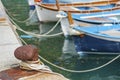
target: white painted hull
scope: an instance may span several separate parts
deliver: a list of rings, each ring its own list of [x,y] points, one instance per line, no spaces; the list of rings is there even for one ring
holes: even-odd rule
[[[71,26],[70,25],[67,18],[65,16],[63,19],[62,17],[61,23],[61,27],[65,37],[71,35],[78,35],[82,34],[82,33],[71,28],[73,27]]]
[[[34,5],[35,5],[34,0],[28,0],[28,2],[29,6]]]
[[[40,22],[52,22],[59,21],[57,20],[60,19],[55,16],[59,13],[56,11],[54,11],[46,9],[36,5],[36,7],[38,18]]]

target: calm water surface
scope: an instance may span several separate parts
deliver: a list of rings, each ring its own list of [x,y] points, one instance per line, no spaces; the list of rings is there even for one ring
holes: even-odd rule
[[[17,30],[17,33],[18,31],[20,37],[21,37],[25,40],[27,44],[31,44],[35,45],[39,48],[39,52],[42,57],[50,62],[52,62],[51,63],[64,68],[68,70],[76,71],[80,71],[92,69],[103,65],[104,64],[116,57],[118,55],[99,55],[91,54],[83,56],[82,57],[77,54],[74,47],[74,43],[72,39],[72,37],[70,37],[67,39],[65,39],[63,35],[61,35],[53,37],[41,37],[39,38],[33,37],[23,33],[23,32]],[[30,11],[27,2],[27,0],[2,0],[9,13],[9,14],[14,20],[23,30],[32,32],[36,34],[42,35],[52,28],[56,23],[44,23],[34,22],[34,19],[24,22],[22,22],[30,16],[28,15]],[[100,69],[92,71],[81,73],[77,73],[69,71],[63,70],[53,66],[41,59],[46,65],[50,66],[51,69],[56,72],[63,74],[63,75],[71,80],[120,80],[120,58],[119,58],[110,64]],[[55,34],[61,32],[61,29],[59,24],[49,35]]]

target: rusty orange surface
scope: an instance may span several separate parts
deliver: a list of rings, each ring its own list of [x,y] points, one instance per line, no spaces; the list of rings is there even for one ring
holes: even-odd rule
[[[28,70],[30,71],[26,70],[23,70],[18,67],[16,67],[14,68],[5,70],[0,72],[0,80],[16,80],[22,77],[33,75],[38,73],[38,71],[32,71]]]

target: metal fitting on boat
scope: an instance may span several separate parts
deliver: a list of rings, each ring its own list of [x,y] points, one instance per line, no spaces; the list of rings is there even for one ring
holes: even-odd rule
[[[58,11],[58,14],[55,16],[58,18],[63,18],[67,17],[67,14],[63,11]]]

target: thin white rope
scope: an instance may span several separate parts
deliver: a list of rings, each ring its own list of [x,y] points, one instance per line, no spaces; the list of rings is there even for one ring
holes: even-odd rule
[[[120,55],[117,56],[111,60],[104,64],[98,67],[93,68],[91,69],[83,70],[77,71],[79,70],[72,70],[61,67],[54,64],[47,60],[41,56],[39,54],[39,58],[51,65],[55,67],[64,71],[75,73],[82,73],[94,71],[102,68],[110,64],[120,57]],[[23,43],[26,45],[28,44],[22,39]]]
[[[83,70],[77,71],[79,70],[72,70],[61,67],[54,64],[44,58],[43,57],[39,55],[39,59],[40,58],[44,61],[53,66],[57,68],[68,72],[77,73],[82,73],[94,71],[102,68],[108,65],[120,57],[120,55],[117,56],[111,60],[104,64],[98,67],[97,67],[91,69]],[[20,39],[26,46],[27,44],[21,37]]]
[[[4,7],[5,10],[11,18],[17,22],[21,23],[25,23],[31,19],[35,13],[36,11],[36,9],[34,10],[30,16],[26,19],[21,21],[13,17],[9,12],[5,6]]]
[[[104,64],[98,67],[93,68],[84,70],[72,70],[61,67],[54,64],[50,62],[44,58],[39,55],[39,59],[40,58],[44,61],[55,67],[68,72],[77,73],[82,73],[94,71],[102,68],[108,65],[120,57],[120,55],[117,56],[111,60]]]
[[[36,60],[38,61],[21,61],[20,66],[20,68],[25,69],[32,70],[43,71],[41,70],[45,71],[52,72],[52,71],[48,66],[44,65],[44,63],[39,60],[41,59]]]
[[[46,34],[51,33],[49,32],[53,31],[53,29],[44,34],[40,35],[41,34],[37,34],[27,31],[26,31],[21,28],[8,16],[11,21],[16,27],[16,29],[17,29],[29,35],[33,35],[31,36],[39,38],[42,37],[50,37],[57,36],[63,34],[63,32],[58,33],[49,35]],[[53,27],[55,30],[55,26],[56,28],[61,19],[59,20],[58,20],[57,24]]]
[[[33,64],[28,64],[24,62],[23,62],[20,64],[22,68],[22,65],[24,65],[29,68],[34,70],[39,71],[46,72],[58,75],[64,78],[65,78],[64,76],[58,73],[54,72],[53,73],[49,67],[42,64],[42,65],[37,64],[39,65],[35,64],[37,65]],[[17,35],[19,39],[20,38],[21,41],[26,45],[28,44],[21,38],[19,36],[16,30],[16,28],[17,27],[13,26],[15,34],[17,34],[16,37]],[[66,77],[66,80],[70,80],[68,79]],[[44,71],[44,70],[48,70],[49,71]],[[12,23],[11,22],[11,24],[12,24]],[[42,69],[43,69],[43,70],[42,71]]]
[[[39,55],[39,59],[40,58],[51,65],[65,71],[76,73],[81,73],[94,71],[102,68],[108,65],[120,57],[120,55],[117,56],[111,60],[104,64],[98,67],[93,68],[91,69],[83,70],[77,71],[79,70],[72,70],[61,67],[54,64],[50,62],[44,58]],[[15,25],[17,28],[15,29],[17,29],[24,32],[24,33],[28,33],[31,34],[33,33],[27,32],[23,30],[10,18],[9,18]],[[24,41],[24,42],[26,45],[27,43]],[[23,39],[21,39],[22,41],[23,42]],[[34,35],[36,35],[35,33]],[[47,36],[46,34],[45,36]]]
[[[62,19],[62,16],[53,27],[53,28],[46,33],[42,34],[45,35],[46,35],[53,31],[55,29]]]

